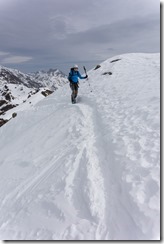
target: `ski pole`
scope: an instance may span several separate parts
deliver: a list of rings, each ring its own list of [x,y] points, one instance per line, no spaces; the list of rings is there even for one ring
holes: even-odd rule
[[[86,75],[89,76],[87,74],[86,67],[84,65],[83,67]],[[87,79],[88,83],[90,87],[91,89],[91,87],[88,77]],[[92,88],[90,91],[92,92]]]

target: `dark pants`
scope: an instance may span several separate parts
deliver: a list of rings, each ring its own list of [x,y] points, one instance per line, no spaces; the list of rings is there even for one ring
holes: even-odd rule
[[[77,96],[78,92],[78,84],[76,83],[70,83],[70,87],[72,91],[72,94],[71,97],[73,101]]]

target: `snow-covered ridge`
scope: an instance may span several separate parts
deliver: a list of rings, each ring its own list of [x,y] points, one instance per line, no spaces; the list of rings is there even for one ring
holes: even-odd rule
[[[70,99],[70,90],[69,85],[64,86],[51,95],[40,101],[29,110],[20,112],[18,116],[0,128],[0,220],[0,239],[5,240],[160,240],[160,234],[160,58],[159,54],[125,54],[109,59],[102,63],[98,69],[94,69],[88,72],[89,80],[81,80],[77,104],[72,105]]]
[[[25,74],[15,69],[11,69],[6,67],[0,66],[0,127],[7,121],[3,119],[10,119],[13,112],[17,112],[22,109],[29,106],[30,107],[34,105],[39,99],[43,99],[46,91],[46,94],[50,93],[66,84],[68,82],[65,74],[60,71],[56,69],[51,69],[48,71],[42,71],[34,73],[29,74]],[[12,109],[18,106],[20,108]],[[27,103],[25,104],[22,103]]]

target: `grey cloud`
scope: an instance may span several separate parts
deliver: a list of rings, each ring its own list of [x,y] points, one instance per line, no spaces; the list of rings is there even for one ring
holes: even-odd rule
[[[70,63],[75,61],[82,62],[83,60],[94,63],[101,59],[105,59],[112,55],[116,55],[125,52],[136,52],[140,51],[144,52],[159,51],[159,3],[155,0],[138,0],[136,1],[128,0],[39,0],[4,0],[5,7],[0,8],[0,51],[9,53],[16,56],[33,57],[30,61],[24,64],[24,69],[28,69],[36,67],[51,65],[55,63],[60,65]]]
[[[128,19],[120,21],[114,23],[89,30],[82,32],[70,35],[67,40],[61,42],[61,46],[63,43],[64,51],[65,52],[69,53],[70,59],[78,55],[79,60],[80,59],[85,57],[87,51],[87,56],[92,55],[92,58],[96,56],[96,51],[100,52],[100,50],[105,53],[104,58],[108,58],[108,52],[104,50],[109,50],[110,47],[114,54],[114,50],[119,53],[132,51],[133,52],[137,52],[143,50],[150,51],[154,51],[159,52],[159,45],[158,47],[159,40],[159,18],[155,18],[150,16],[138,20],[134,19]]]
[[[127,19],[112,23],[112,24],[102,26],[88,30],[84,32],[74,34],[69,37],[72,41],[72,42],[77,44],[77,43],[85,41],[85,42],[92,43],[101,43],[108,42],[117,41],[129,38],[129,37],[134,38],[135,38],[141,33],[152,32],[156,27],[159,32],[159,18],[157,18],[153,16],[152,17],[148,16],[150,17],[141,18],[137,20],[138,19]],[[139,35],[138,38],[140,37]]]

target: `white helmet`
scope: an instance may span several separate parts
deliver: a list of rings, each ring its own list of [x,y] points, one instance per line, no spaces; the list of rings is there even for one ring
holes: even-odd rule
[[[78,65],[76,63],[73,67],[73,68],[77,68],[78,70]]]

